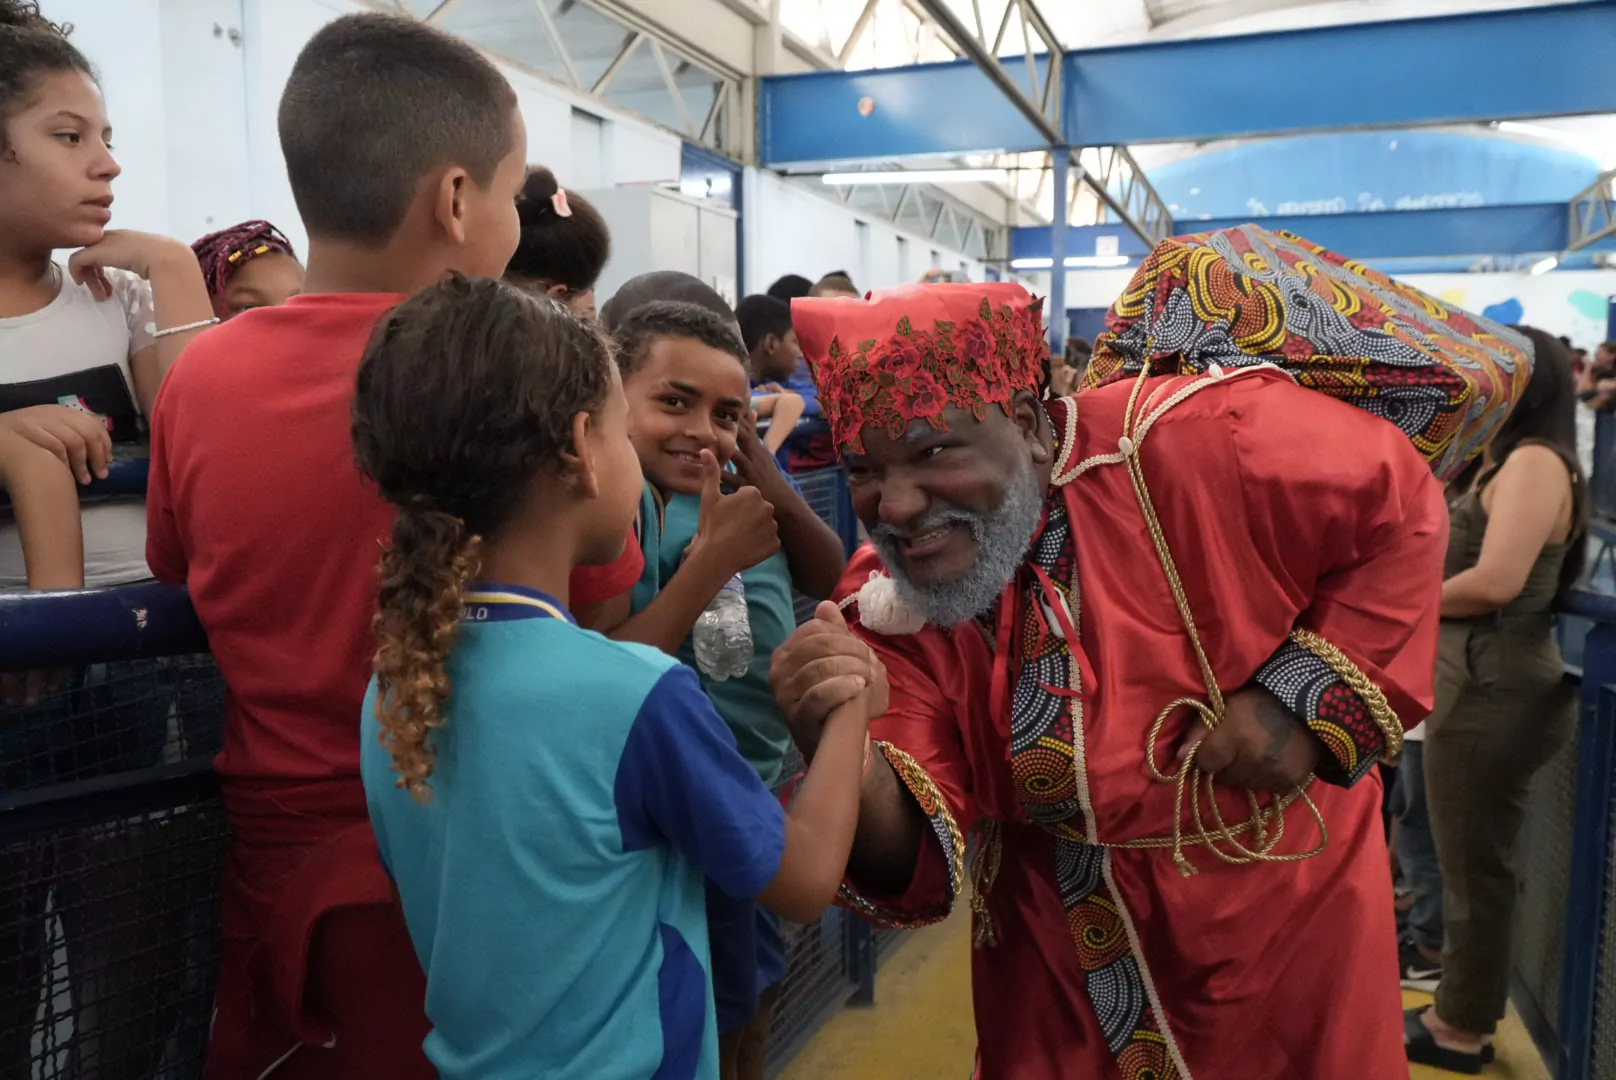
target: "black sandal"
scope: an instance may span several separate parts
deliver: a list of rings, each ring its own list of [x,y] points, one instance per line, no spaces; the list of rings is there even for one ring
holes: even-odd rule
[[[1487,1046],[1479,1053],[1470,1053],[1452,1050],[1439,1046],[1430,1031],[1420,1018],[1429,1006],[1404,1010],[1407,1057],[1410,1063],[1424,1065],[1451,1072],[1472,1075],[1480,1074],[1488,1060]]]

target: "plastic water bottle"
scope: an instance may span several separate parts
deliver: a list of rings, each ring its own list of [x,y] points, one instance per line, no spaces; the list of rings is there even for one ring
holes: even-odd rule
[[[698,619],[693,630],[693,642],[696,661],[702,673],[718,682],[744,676],[748,670],[753,656],[754,648],[743,582],[738,574],[722,588]]]

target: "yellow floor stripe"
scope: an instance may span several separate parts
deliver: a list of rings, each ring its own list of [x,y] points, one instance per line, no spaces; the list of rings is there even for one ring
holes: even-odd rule
[[[967,1080],[974,1060],[974,1032],[970,1001],[970,923],[963,913],[942,925],[917,931],[882,968],[877,982],[877,1005],[868,1009],[847,1009],[835,1017],[782,1074],[781,1080]],[[1550,1074],[1513,1010],[1497,1033],[1498,1061],[1483,1074],[1496,1080],[1550,1080]],[[1411,1080],[1444,1080],[1455,1075],[1419,1066],[1411,1071]],[[1429,1003],[1429,995],[1404,993],[1406,1006]]]

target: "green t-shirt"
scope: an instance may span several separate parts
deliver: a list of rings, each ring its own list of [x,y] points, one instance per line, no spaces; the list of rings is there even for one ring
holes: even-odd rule
[[[785,644],[797,627],[789,568],[785,555],[780,552],[742,574],[755,653],[745,677],[719,682],[701,673],[695,660],[692,636],[686,636],[677,657],[698,674],[716,709],[735,736],[741,755],[754,767],[765,784],[776,784],[790,740],[785,720],[774,699],[769,678],[773,652]],[[695,496],[675,495],[664,500],[647,485],[642,501],[640,538],[647,569],[634,593],[634,611],[642,610],[677,570],[697,528],[701,501]]]

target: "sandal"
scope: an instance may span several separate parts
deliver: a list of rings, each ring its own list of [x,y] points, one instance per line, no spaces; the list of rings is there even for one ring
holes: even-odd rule
[[[1448,1049],[1437,1044],[1433,1035],[1423,1022],[1421,1016],[1429,1006],[1404,1010],[1407,1057],[1410,1063],[1424,1065],[1451,1072],[1472,1075],[1480,1074],[1488,1058],[1486,1046],[1480,1053],[1470,1053]]]

